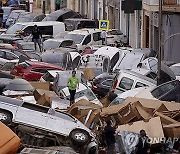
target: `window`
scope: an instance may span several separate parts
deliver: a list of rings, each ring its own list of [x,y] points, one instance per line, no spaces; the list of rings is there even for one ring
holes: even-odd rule
[[[126,90],[130,90],[132,86],[134,81],[131,79],[124,77],[123,77],[120,82],[119,87]]]
[[[61,47],[69,47],[73,45],[73,41],[63,41],[60,46]]]
[[[154,72],[158,71],[157,70],[157,61],[153,59],[150,59],[149,62],[150,69]]]
[[[176,82],[171,82],[166,84],[165,84],[159,87],[158,87],[152,91],[152,95],[156,98],[158,98],[170,91],[174,89],[175,89],[176,85]]]
[[[75,119],[69,115],[61,112],[55,111],[55,115],[53,115],[62,119],[70,121],[74,121]]]
[[[47,69],[42,69],[44,68],[40,69],[36,69],[32,70],[33,72],[42,73],[46,73],[47,71]]]
[[[109,87],[109,88],[113,85],[114,81],[115,80],[109,79],[108,79],[104,81],[103,80],[102,85]]]
[[[15,55],[10,53],[6,52],[6,57],[9,61],[10,60],[18,59],[18,56]]]
[[[119,59],[119,52],[117,52],[113,57],[111,60],[111,68],[112,70],[117,63]]]
[[[40,31],[42,35],[53,35],[53,26],[38,26]]]
[[[95,41],[97,41],[101,40],[101,32],[98,32],[93,34],[93,40]]]
[[[1,51],[0,52],[0,58],[7,58],[5,56],[5,52]]]
[[[157,74],[153,72],[150,72],[150,73],[146,75],[148,77],[154,80],[155,79],[157,78]]]
[[[85,39],[83,43],[83,45],[86,45],[91,42],[91,35],[88,35]]]
[[[135,86],[135,88],[144,87],[148,86],[147,85],[139,82],[137,82]]]

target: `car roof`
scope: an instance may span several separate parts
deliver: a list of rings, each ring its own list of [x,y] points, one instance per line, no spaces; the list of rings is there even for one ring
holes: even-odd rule
[[[57,42],[70,41],[74,41],[70,39],[61,38],[57,38],[55,39],[48,39],[43,42],[47,41],[45,42],[52,41]]]
[[[27,63],[32,66],[38,65],[36,66],[41,67],[50,67],[62,69],[60,66],[55,65],[48,63],[36,61],[24,61]]]
[[[67,18],[69,19],[65,19],[65,21],[96,21],[92,19],[79,18]]]
[[[81,29],[72,31],[67,34],[75,34],[86,35],[91,34],[95,32],[100,32],[102,31],[98,29],[88,28],[84,28],[86,29]]]
[[[96,49],[98,50],[94,52],[94,55],[106,55],[110,57],[110,59],[117,53],[119,52],[119,49],[115,47],[105,46],[106,47],[102,47],[98,49]]]
[[[23,23],[20,22],[15,24],[20,24],[26,26],[34,26],[35,25],[40,26],[53,25],[64,25],[64,23],[63,22],[53,21],[43,21],[39,22],[21,22]]]
[[[20,13],[25,12],[25,10],[13,10],[12,13]]]

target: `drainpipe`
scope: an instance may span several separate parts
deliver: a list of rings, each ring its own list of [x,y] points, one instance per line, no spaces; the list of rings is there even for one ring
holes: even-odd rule
[[[105,21],[106,17],[106,0],[103,0],[103,18]]]
[[[81,0],[81,15],[84,16],[85,14],[85,0]]]

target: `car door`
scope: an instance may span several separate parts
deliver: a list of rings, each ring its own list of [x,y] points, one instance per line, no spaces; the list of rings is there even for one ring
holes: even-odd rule
[[[16,113],[15,120],[15,121],[19,123],[23,123],[29,125],[31,125],[37,127],[46,128],[48,119],[49,118],[49,114],[47,114],[48,110],[48,109],[43,108],[45,107],[38,106],[35,104],[25,103],[21,106],[23,107],[19,107]]]
[[[65,113],[60,112],[56,111],[53,109],[49,109],[48,114],[49,112],[49,118],[47,122],[47,129],[52,130],[58,133],[58,134],[62,134],[63,135],[68,136],[72,130],[76,128],[75,125],[76,127],[75,119],[69,115],[68,115]]]
[[[91,41],[92,38],[90,33],[89,35],[87,35],[83,41],[82,46],[83,46],[82,49],[83,50],[88,46],[92,45],[91,44],[92,39]]]

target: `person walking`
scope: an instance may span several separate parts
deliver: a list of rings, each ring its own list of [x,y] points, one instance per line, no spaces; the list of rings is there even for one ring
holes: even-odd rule
[[[138,142],[136,146],[136,152],[134,153],[139,154],[148,154],[148,152],[150,148],[150,144],[148,142],[148,136],[147,138],[145,130],[140,130],[140,136]]]
[[[42,51],[41,42],[42,36],[38,27],[36,26],[38,25],[34,25],[32,32],[33,39],[34,43],[35,51],[37,48],[37,43],[38,45],[41,53]]]
[[[70,78],[69,76],[68,83],[68,87],[70,95],[70,105],[72,105],[75,101],[75,99],[76,89],[79,88],[79,80],[76,76],[76,71],[73,70],[72,72],[72,76]]]
[[[105,138],[107,146],[107,154],[114,154],[115,152],[115,129],[111,126],[111,122],[109,121],[107,121],[106,124],[107,124],[104,129]]]
[[[102,45],[106,45],[107,43],[107,34],[105,30],[104,29],[101,33]]]
[[[0,28],[3,28],[3,14],[4,12],[1,6],[0,7]]]

